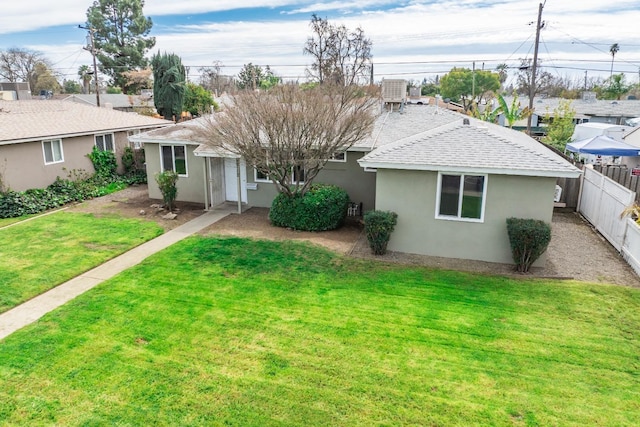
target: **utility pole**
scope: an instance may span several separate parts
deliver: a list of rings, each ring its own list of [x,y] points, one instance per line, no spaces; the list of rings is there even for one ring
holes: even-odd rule
[[[473,103],[475,99],[475,61],[473,61],[472,66],[472,98],[471,102]]]
[[[100,107],[99,87],[98,78],[97,66],[96,59],[96,52],[94,42],[94,38],[93,34],[95,30],[89,27],[85,27],[78,25],[79,28],[83,29],[88,30],[90,42],[90,47],[84,47],[85,50],[90,50],[93,58],[93,64],[95,84],[96,102],[97,107]]]
[[[541,21],[544,4],[540,2],[537,20],[536,33],[533,62],[531,72],[531,78],[529,92],[529,115],[527,119],[527,134],[531,137],[531,129],[532,115],[536,84],[537,63],[540,32],[544,25],[545,24]],[[546,0],[544,2],[546,5]]]
[[[587,90],[588,78],[588,70],[585,70],[584,84],[584,88],[585,92]]]

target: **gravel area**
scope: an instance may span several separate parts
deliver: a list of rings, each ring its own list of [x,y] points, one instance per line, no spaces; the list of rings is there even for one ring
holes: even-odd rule
[[[512,264],[501,264],[478,261],[454,259],[390,252],[383,256],[371,256],[365,237],[361,236],[350,255],[353,256],[414,265],[421,265],[435,268],[520,277],[528,277],[566,279],[599,283],[607,283],[635,287],[640,287],[640,279],[617,251],[578,214],[574,212],[559,212],[554,214],[552,222],[552,239],[547,250],[547,259],[545,267],[532,268],[530,273],[524,274],[516,272]]]
[[[277,240],[294,240],[307,241],[350,256],[411,265],[420,265],[436,268],[520,277],[557,278],[640,287],[640,279],[615,249],[578,214],[570,212],[554,213],[552,225],[552,238],[548,251],[546,266],[542,268],[534,268],[531,273],[524,275],[515,272],[512,265],[463,260],[390,252],[383,256],[372,256],[362,232],[362,226],[358,221],[350,220],[339,230],[316,233],[295,231],[272,226],[268,219],[268,208],[251,208],[241,215],[232,214],[202,231],[203,236],[213,234]],[[70,208],[70,210],[103,214],[114,213],[129,217],[138,217],[157,222],[167,231],[204,213],[202,204],[178,203],[178,216],[171,220],[161,218],[167,212],[153,206],[162,201],[149,199],[146,186],[137,186],[106,196],[81,203]]]

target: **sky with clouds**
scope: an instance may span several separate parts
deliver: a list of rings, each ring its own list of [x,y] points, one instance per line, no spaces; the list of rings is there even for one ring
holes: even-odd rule
[[[146,0],[143,12],[155,22],[150,35],[157,37],[154,52],[160,50],[178,54],[190,71],[189,79],[198,80],[198,68],[221,61],[224,74],[235,75],[246,62],[270,67],[276,74],[288,79],[305,80],[305,69],[312,59],[302,54],[304,44],[310,33],[309,22],[313,13],[354,30],[359,25],[372,41],[375,81],[385,78],[429,79],[445,73],[455,66],[494,70],[498,64],[505,63],[511,67],[514,76],[521,58],[532,58],[539,1],[533,0],[353,0],[331,1],[281,0]],[[584,79],[586,70],[588,77],[608,77],[611,69],[610,45],[617,42],[621,48],[615,57],[613,73],[625,73],[628,82],[637,83],[640,75],[640,2],[636,0],[547,0],[544,5],[539,55],[546,70],[556,75]],[[86,32],[77,27],[86,22],[86,10],[93,2],[89,0],[28,0],[3,4],[0,20],[0,50],[17,47],[40,51],[53,62],[55,70],[68,79],[76,79],[78,66],[91,63],[90,53],[82,49],[86,42]]]

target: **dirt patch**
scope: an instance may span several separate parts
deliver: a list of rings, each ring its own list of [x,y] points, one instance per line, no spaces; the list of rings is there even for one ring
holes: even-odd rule
[[[359,221],[350,218],[340,230],[321,232],[303,232],[272,226],[268,219],[268,208],[251,208],[239,215],[232,214],[201,231],[201,235],[227,235],[260,239],[305,241],[322,246],[338,253],[360,258],[434,268],[519,277],[524,276],[515,272],[513,265],[455,259],[391,252],[383,256],[372,255],[362,231],[362,226]],[[553,218],[552,229],[552,238],[548,251],[547,262],[545,268],[535,268],[526,277],[568,278],[583,281],[640,287],[640,279],[614,248],[584,220],[577,213],[556,213]],[[204,213],[202,204],[178,202],[177,218],[171,220],[161,218],[168,212],[153,206],[161,204],[161,200],[149,199],[146,184],[129,188],[114,194],[87,201],[69,208],[71,211],[90,212],[98,215],[115,213],[124,217],[135,217],[156,222],[166,230],[172,229]]]
[[[177,208],[175,212],[177,215],[175,219],[167,219],[161,218],[169,212],[161,207],[163,200],[153,199],[149,199],[147,185],[130,186],[126,189],[109,195],[88,200],[70,207],[67,209],[70,211],[91,213],[97,215],[104,215],[115,214],[129,218],[139,218],[157,223],[166,231],[183,224],[199,216],[204,212],[203,205],[194,203],[180,202],[176,203]]]
[[[299,231],[273,226],[268,220],[268,208],[258,208],[254,207],[241,214],[232,214],[213,224],[200,233],[205,235],[210,234],[228,235],[280,241],[289,240],[307,241],[324,247],[342,254],[349,253],[361,235],[362,227],[357,221],[349,219],[341,229],[322,232],[311,232]]]

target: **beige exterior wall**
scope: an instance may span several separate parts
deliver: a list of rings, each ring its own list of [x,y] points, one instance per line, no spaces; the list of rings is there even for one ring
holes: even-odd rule
[[[364,211],[375,209],[375,195],[376,173],[366,172],[356,161],[367,153],[352,152],[348,152],[346,162],[328,162],[323,170],[321,170],[314,182],[317,183],[323,183],[336,185],[346,190],[350,197],[351,201],[358,203],[362,202]],[[263,207],[270,207],[274,198],[277,194],[277,190],[275,184],[264,182],[258,182],[256,190],[248,190],[248,203],[250,206]],[[247,183],[255,183],[255,176],[253,168],[247,167]]]
[[[66,180],[72,171],[84,171],[90,174],[94,172],[93,164],[87,156],[92,150],[95,144],[95,135],[90,135],[67,138],[51,138],[51,140],[62,139],[63,162],[57,163],[45,164],[42,141],[37,141],[6,145],[0,145],[0,176],[5,187],[15,191],[22,191],[32,188],[44,188],[54,182],[57,176]],[[115,155],[118,163],[118,172],[122,174],[123,170],[121,159],[124,150],[129,144],[127,137],[127,132],[108,132],[104,134],[114,134]]]
[[[194,150],[198,145],[186,145],[187,167],[187,177],[179,177],[177,184],[177,200],[204,204],[205,200],[204,191],[204,166],[205,158],[194,156]],[[160,144],[150,143],[144,143],[145,155],[145,161],[148,184],[149,198],[162,200],[162,195],[155,180],[155,175],[160,172],[161,165],[160,158]]]
[[[438,172],[387,170],[378,169],[377,174],[376,209],[395,211],[398,215],[398,222],[389,242],[388,250],[417,254],[504,263],[513,263],[511,255],[506,227],[506,219],[510,217],[531,218],[551,222],[553,211],[553,200],[556,178],[550,178],[489,175],[487,181],[485,214],[483,223],[435,219]],[[544,265],[544,256],[533,265],[537,266]]]
[[[68,178],[69,173],[74,170],[83,170],[90,174],[94,172],[93,166],[87,155],[91,150],[94,144],[93,136],[78,137],[62,139],[63,162],[45,165],[42,141],[38,141],[0,146],[0,172],[5,188],[17,191],[22,191],[32,188],[44,188],[53,183],[58,176],[63,179]]]

